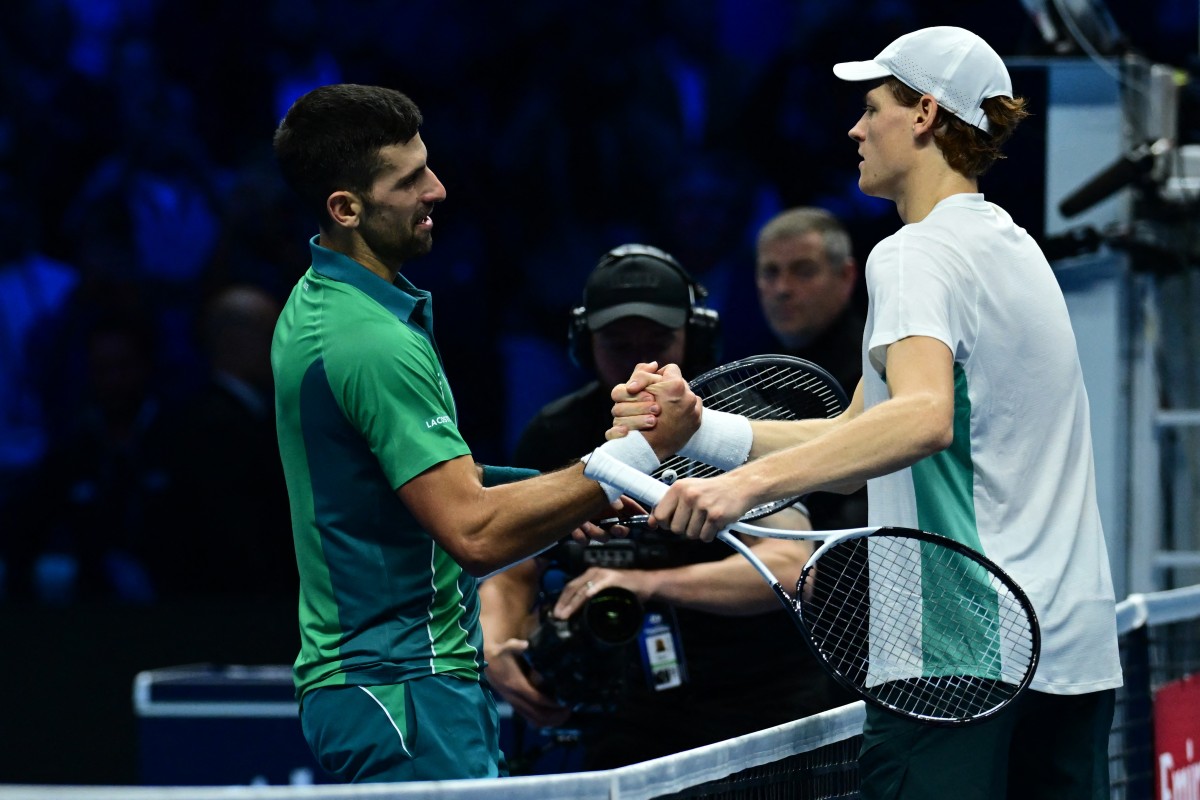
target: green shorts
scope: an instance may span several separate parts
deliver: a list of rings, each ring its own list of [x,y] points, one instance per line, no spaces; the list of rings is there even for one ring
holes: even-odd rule
[[[1109,800],[1108,741],[1114,711],[1115,691],[1066,696],[1029,691],[990,721],[959,727],[937,727],[908,720],[868,705],[859,765],[863,800],[935,800],[952,797],[956,800]]]
[[[395,685],[325,687],[312,690],[302,697],[300,714],[303,733],[319,764],[332,775],[347,782],[388,782],[498,777],[507,773],[500,750],[498,716],[491,692],[481,683],[443,676],[430,676]]]

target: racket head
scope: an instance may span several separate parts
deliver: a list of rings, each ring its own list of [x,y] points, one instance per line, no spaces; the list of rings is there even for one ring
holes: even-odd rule
[[[964,725],[989,719],[1013,702],[1027,687],[1035,674],[1040,651],[1040,631],[1034,607],[1018,584],[993,562],[972,549],[943,536],[914,529],[889,527],[827,540],[808,561],[797,584],[795,617],[812,649],[839,683],[881,709],[929,724],[947,726]]]
[[[725,364],[701,374],[689,383],[694,393],[702,399],[705,408],[739,414],[753,420],[789,420],[836,417],[848,406],[848,400],[844,390],[828,372],[816,364],[797,357],[773,354],[754,356]],[[711,477],[724,473],[720,468],[676,455],[664,461],[652,476],[668,485],[683,477]],[[794,503],[798,496],[775,501],[753,508],[741,518],[748,521],[763,517]]]

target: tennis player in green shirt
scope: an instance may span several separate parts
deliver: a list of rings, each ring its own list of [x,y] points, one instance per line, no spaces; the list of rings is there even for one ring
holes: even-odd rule
[[[477,590],[478,579],[541,550],[568,534],[600,535],[587,521],[608,515],[623,502],[583,476],[580,464],[551,474],[477,465],[457,426],[456,408],[433,335],[433,298],[400,273],[406,262],[431,250],[434,208],[447,192],[427,163],[427,149],[418,132],[422,114],[407,96],[387,88],[335,84],[313,90],[296,101],[275,132],[274,148],[283,176],[319,221],[319,234],[311,240],[312,265],[295,287],[278,321],[272,349],[279,445],[288,487],[300,585],[299,618],[302,646],[293,668],[304,734],[322,767],[345,781],[443,780],[504,775],[495,705],[480,680],[484,665]]]

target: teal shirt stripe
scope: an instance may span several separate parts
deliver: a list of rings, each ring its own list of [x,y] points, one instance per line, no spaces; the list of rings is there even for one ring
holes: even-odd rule
[[[347,498],[387,497],[392,491],[375,458],[341,412],[328,384],[323,362],[317,361],[306,372],[302,386],[302,426],[313,492],[315,527],[329,584],[315,589],[308,601],[323,608],[310,623],[308,631],[325,645],[320,648],[327,660],[336,653],[342,658],[320,665],[322,672],[369,669],[388,650],[386,633],[372,624],[371,616],[382,606],[392,605],[376,593],[389,590],[392,578],[387,574],[385,552],[387,545],[380,535],[385,529],[402,530],[404,504],[379,502],[367,514],[378,515],[381,525],[364,526],[358,518],[365,509],[358,503],[347,503]]]
[[[974,470],[971,451],[971,406],[966,377],[960,364],[954,364],[954,404],[953,441],[947,449],[919,461],[911,467],[918,517],[918,524],[921,529],[951,538],[981,552],[974,506]]]
[[[988,580],[986,571],[968,559],[942,553],[939,559],[932,556],[941,549],[922,543],[922,592],[928,608],[938,605],[940,619],[925,618],[923,625],[923,654],[925,675],[969,673],[983,677],[999,678],[1001,669],[1000,649],[998,637],[998,599]],[[965,372],[960,364],[954,363],[955,400],[952,444],[946,449],[914,464],[912,472],[920,528],[955,540],[982,554],[974,503],[974,468],[971,452],[971,404]],[[962,605],[934,600],[953,582],[964,584],[966,601]],[[971,618],[981,614],[993,624],[977,627]],[[979,635],[961,642],[961,630],[977,630]],[[950,572],[965,572],[966,579],[949,577]]]

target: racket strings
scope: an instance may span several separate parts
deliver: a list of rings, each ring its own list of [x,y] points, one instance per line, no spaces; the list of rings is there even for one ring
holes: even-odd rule
[[[792,419],[815,416],[829,417],[841,412],[840,399],[824,378],[794,367],[763,366],[754,369],[742,368],[716,377],[696,390],[707,406],[720,410],[746,414],[755,419]],[[805,413],[797,409],[798,402],[802,404],[814,413]]]
[[[980,562],[941,544],[891,535],[878,535],[841,542],[827,549],[801,579],[801,619],[823,659],[838,674],[884,706],[929,720],[960,721],[988,714],[1007,703],[1029,679],[1035,661],[1036,641],[1030,614],[1009,586]]]
[[[842,400],[826,378],[801,366],[790,359],[781,364],[763,359],[728,369],[720,369],[699,378],[693,384],[693,389],[702,399],[706,408],[737,414],[753,420],[792,420],[816,417],[829,418],[837,415],[844,408]],[[680,477],[708,478],[723,474],[722,469],[675,454],[663,462],[652,475],[668,484]],[[754,518],[788,504],[782,501],[756,509],[747,516]]]

